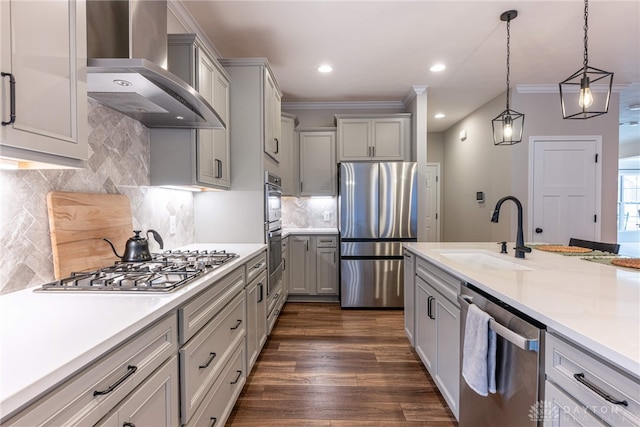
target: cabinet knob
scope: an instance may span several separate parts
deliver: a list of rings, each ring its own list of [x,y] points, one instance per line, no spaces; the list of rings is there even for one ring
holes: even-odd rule
[[[535,229],[535,233],[539,234],[543,232],[543,229],[539,227],[538,227]]]

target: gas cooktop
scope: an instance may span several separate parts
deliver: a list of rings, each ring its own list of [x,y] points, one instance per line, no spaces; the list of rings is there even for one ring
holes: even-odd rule
[[[168,292],[190,282],[203,274],[215,269],[237,257],[237,254],[224,251],[190,250],[184,251],[176,250],[153,254],[151,261],[137,262],[118,262],[111,266],[88,272],[76,272],[64,278],[43,285],[37,292],[50,291],[78,291],[133,292]]]

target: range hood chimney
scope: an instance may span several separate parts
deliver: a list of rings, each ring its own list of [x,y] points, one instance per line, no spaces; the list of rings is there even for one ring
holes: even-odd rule
[[[137,120],[151,128],[225,129],[225,124],[209,103],[191,86],[167,70],[167,0],[88,0],[86,4],[88,64],[87,83],[88,95],[103,104]]]

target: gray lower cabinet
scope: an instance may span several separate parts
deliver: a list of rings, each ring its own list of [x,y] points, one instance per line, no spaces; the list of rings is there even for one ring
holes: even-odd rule
[[[447,273],[425,260],[417,257],[415,268],[415,329],[414,341],[416,351],[439,389],[454,415],[458,417],[459,401],[460,355],[460,308],[457,302],[461,281]]]
[[[404,263],[404,321],[405,333],[411,344],[414,345],[415,317],[415,295],[416,291],[415,284],[415,255],[405,250],[403,251]]]
[[[267,338],[267,286],[266,255],[263,253],[247,263],[247,278],[248,284],[246,290],[247,323],[246,346],[247,363],[246,372],[250,373]]]
[[[544,426],[597,426],[636,427],[640,426],[640,381],[620,371],[615,367],[592,354],[586,349],[577,346],[553,331],[546,333],[545,352],[545,406],[543,414]]]
[[[153,374],[137,389],[122,402],[118,406],[111,414],[99,422],[96,426],[103,427],[138,426],[171,427],[179,425],[179,417],[178,404],[179,400],[178,381],[178,364],[177,355],[168,360],[160,369]]]
[[[148,420],[146,412],[154,405],[154,411],[161,410],[165,411],[165,415],[154,420],[167,420],[169,424],[162,423],[154,424],[160,426],[169,426],[176,425],[178,406],[166,407],[177,403],[177,393],[175,356],[177,349],[176,315],[172,313],[157,322],[151,327],[133,337],[68,380],[12,418],[2,422],[2,426],[77,425],[93,425],[99,422],[105,417],[115,415],[119,420],[131,416],[138,416]],[[157,376],[151,375],[163,364],[167,371]],[[147,392],[157,393],[152,399]],[[143,388],[147,391],[138,393]]]
[[[315,297],[311,299],[319,299],[318,297],[327,296],[333,300],[338,294],[338,260],[337,235],[290,235],[289,240],[289,259],[288,263],[289,299],[294,300],[301,300],[301,297]]]

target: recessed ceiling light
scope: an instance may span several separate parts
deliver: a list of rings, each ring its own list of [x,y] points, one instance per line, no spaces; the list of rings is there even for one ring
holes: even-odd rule
[[[329,73],[333,71],[333,70],[332,66],[327,64],[322,64],[324,65],[320,65],[317,70],[321,73]]]
[[[434,116],[434,118],[438,119],[446,117],[444,113],[436,113]]]
[[[640,110],[640,104],[633,104],[628,107],[628,109],[631,111],[636,111]]]
[[[443,71],[446,67],[445,65],[441,63],[438,63],[430,67],[430,71],[434,72],[438,72]]]

